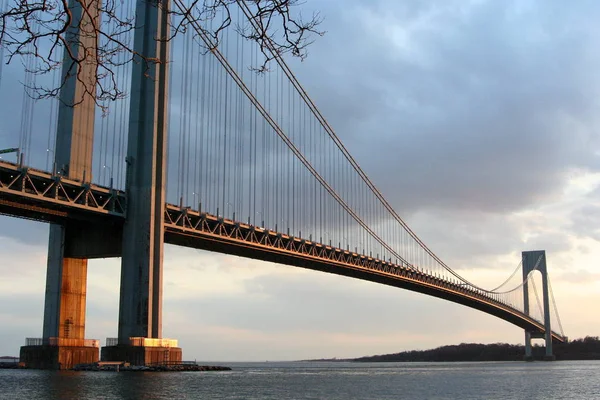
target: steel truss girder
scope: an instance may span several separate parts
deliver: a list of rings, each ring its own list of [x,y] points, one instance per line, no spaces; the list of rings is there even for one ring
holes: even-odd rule
[[[66,178],[62,176],[35,169],[20,166],[16,164],[0,161],[0,213],[8,214],[30,219],[59,223],[74,219],[78,220],[91,221],[101,219],[105,221],[108,216],[119,220],[124,219],[126,214],[126,197],[124,192],[117,190]]]
[[[475,308],[499,317],[536,334],[544,331],[543,323],[504,303],[463,285],[453,283],[411,268],[324,244],[292,236],[181,207],[167,204],[164,211],[165,242],[189,247],[200,248],[313,269],[377,282],[428,294]],[[68,179],[61,176],[11,163],[0,161],[0,213],[47,222],[64,223],[71,221],[90,221],[123,223],[126,217],[126,194],[122,191]],[[560,334],[552,332],[553,340],[566,341]]]
[[[181,245],[218,251],[221,247],[229,251],[236,245],[239,249],[232,254],[284,263],[351,276],[372,276],[368,279],[382,283],[406,288],[470,306],[490,313],[522,327],[526,327],[535,332],[543,332],[545,326],[540,322],[507,304],[492,298],[479,291],[397,264],[324,244],[291,236],[259,227],[172,205],[167,204],[164,217],[166,242]],[[564,337],[552,331],[553,338],[558,341],[564,341]],[[303,261],[293,261],[299,259]]]

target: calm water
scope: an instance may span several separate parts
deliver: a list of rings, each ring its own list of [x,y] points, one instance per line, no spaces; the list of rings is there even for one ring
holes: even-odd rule
[[[480,399],[485,400],[504,399],[556,399],[589,400],[600,399],[600,362],[516,363],[415,363],[367,364],[345,363],[228,363],[235,370],[230,372],[147,373],[107,372],[68,372],[0,370],[0,399],[91,399],[95,400],[128,399],[329,399]]]

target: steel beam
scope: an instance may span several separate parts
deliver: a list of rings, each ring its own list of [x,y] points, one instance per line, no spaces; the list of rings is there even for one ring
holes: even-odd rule
[[[126,200],[124,192],[78,181],[50,173],[0,161],[0,213],[45,222],[64,224],[75,222],[82,222],[94,223],[87,227],[88,232],[100,224],[121,224],[125,216]]]

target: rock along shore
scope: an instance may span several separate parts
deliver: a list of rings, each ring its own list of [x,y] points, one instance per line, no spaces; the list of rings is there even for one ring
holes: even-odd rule
[[[0,369],[23,369],[26,368],[22,365],[18,363],[14,362],[0,362]]]
[[[231,371],[231,367],[219,366],[212,366],[192,364],[159,365],[151,366],[135,366],[111,364],[107,365],[97,364],[81,364],[76,366],[71,370],[80,371],[108,371],[131,372],[181,372],[204,371]]]

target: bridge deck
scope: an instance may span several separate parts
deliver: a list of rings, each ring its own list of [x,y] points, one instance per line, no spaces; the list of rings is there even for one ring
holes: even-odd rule
[[[477,309],[495,316],[535,333],[543,333],[545,325],[511,306],[469,287],[444,280],[415,269],[331,246],[200,212],[167,204],[164,221],[166,243],[219,252],[347,276],[397,287],[430,295]],[[125,219],[126,197],[124,192],[104,187],[71,180],[42,171],[22,168],[15,164],[0,161],[0,214],[4,214],[46,222],[63,223],[70,221],[88,222],[95,227],[98,222],[107,223],[107,218],[119,227]],[[556,332],[552,332],[553,339],[562,343],[567,339]],[[103,257],[120,255],[120,247],[106,253]],[[122,234],[122,228],[113,231],[116,236]],[[121,243],[116,237],[113,243]]]

